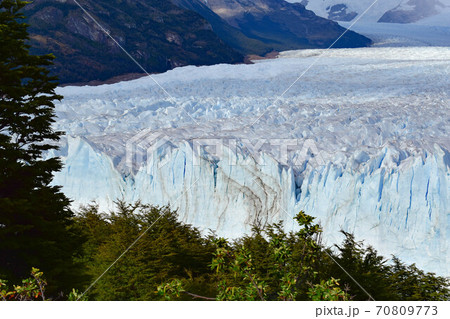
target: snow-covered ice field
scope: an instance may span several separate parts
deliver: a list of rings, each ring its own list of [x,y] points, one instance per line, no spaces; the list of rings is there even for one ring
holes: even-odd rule
[[[149,77],[131,81],[93,87],[66,87],[56,90],[66,98],[57,106],[58,120],[54,127],[67,133],[60,151],[65,164],[64,170],[56,175],[55,181],[74,202],[74,207],[95,200],[105,210],[112,208],[114,199],[137,200],[160,205],[169,203],[178,210],[182,220],[204,229],[212,229],[223,235],[233,237],[249,231],[251,223],[285,220],[287,229],[293,227],[292,217],[300,210],[317,217],[324,227],[326,243],[330,244],[341,241],[340,228],[352,232],[385,255],[395,254],[403,260],[440,274],[449,274],[450,194],[450,102],[450,47],[410,47],[293,51],[282,53],[278,59],[260,61],[252,65],[219,65],[207,67],[182,67],[153,77],[168,92],[166,93]],[[277,99],[306,69],[308,71],[281,98]],[[132,137],[147,129],[137,139]]]

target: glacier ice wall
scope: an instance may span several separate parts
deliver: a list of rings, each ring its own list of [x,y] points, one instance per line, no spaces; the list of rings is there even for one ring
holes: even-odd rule
[[[181,220],[206,230],[211,229],[224,236],[235,237],[248,233],[252,224],[262,224],[284,220],[288,229],[294,229],[292,217],[301,209],[318,218],[323,226],[327,244],[341,241],[340,229],[352,232],[360,239],[364,239],[387,256],[393,254],[404,260],[444,274],[448,273],[449,195],[450,187],[449,168],[449,153],[437,146],[433,153],[401,160],[401,155],[387,147],[381,150],[379,155],[370,159],[358,168],[336,166],[331,163],[299,174],[292,168],[284,167],[270,156],[263,154],[257,162],[227,148],[221,161],[215,162],[203,157],[198,158],[189,143],[182,143],[165,155],[168,159],[154,158],[157,162],[164,161],[164,165],[160,167],[152,160],[140,167],[134,175],[123,176],[116,170],[110,157],[93,149],[88,142],[78,137],[69,139],[64,171],[56,176],[55,183],[64,185],[64,191],[69,197],[77,199],[77,204],[88,204],[93,199],[103,208],[112,208],[114,199],[122,199],[132,202],[137,200],[158,205],[170,204],[179,210]],[[361,161],[361,155],[353,161]]]
[[[69,87],[57,89],[66,97],[57,108],[58,120],[54,128],[68,132],[57,155],[62,156],[65,166],[54,180],[74,202],[75,207],[95,200],[103,210],[113,209],[113,200],[141,201],[157,205],[169,204],[178,210],[181,219],[205,230],[211,229],[224,236],[235,237],[249,231],[252,223],[265,223],[284,220],[287,230],[295,227],[292,218],[300,209],[316,217],[324,227],[326,243],[330,245],[341,240],[340,229],[355,233],[357,239],[364,240],[386,256],[393,254],[410,263],[415,263],[425,269],[448,275],[450,196],[449,82],[450,48],[406,48],[390,49],[370,48],[353,50],[329,50],[319,61],[314,60],[325,51],[311,50],[283,53],[279,59],[247,65],[180,68],[154,77],[171,94],[169,98],[148,78],[95,87]],[[156,148],[151,145],[133,165],[127,162],[127,144],[145,130],[165,143]],[[315,65],[290,91],[274,103],[275,99],[314,61]],[[219,157],[215,148],[195,148],[198,140],[221,144],[222,150]],[[313,149],[281,149],[283,143],[312,143]]]

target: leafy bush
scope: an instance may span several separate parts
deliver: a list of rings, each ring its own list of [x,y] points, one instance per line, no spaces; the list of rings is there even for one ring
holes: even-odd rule
[[[0,279],[0,298],[4,301],[11,300],[24,301],[41,300],[46,301],[45,293],[45,289],[47,284],[43,277],[43,273],[36,268],[32,268],[31,275],[32,277],[22,280],[22,285],[14,285],[12,290],[9,291],[6,280]]]
[[[301,229],[295,233],[285,234],[281,223],[270,225],[263,229],[254,226],[252,236],[246,236],[232,244],[222,238],[214,240],[216,248],[210,267],[215,271],[215,276],[211,278],[216,282],[217,288],[216,300],[302,300],[306,299],[319,300],[348,300],[348,294],[339,287],[338,281],[332,278],[327,281],[322,281],[313,285],[312,281],[316,280],[317,274],[314,270],[314,265],[320,258],[321,253],[320,238],[321,229],[319,225],[313,223],[314,219],[302,212],[295,217]],[[179,298],[182,293],[189,293],[183,286],[183,282],[178,279],[158,286],[159,293],[169,300]]]

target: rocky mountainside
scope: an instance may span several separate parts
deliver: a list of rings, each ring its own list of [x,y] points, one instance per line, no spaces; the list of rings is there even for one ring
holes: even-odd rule
[[[219,63],[235,63],[243,61],[243,56],[222,41],[212,30],[210,23],[196,13],[176,6],[169,1],[149,0],[77,0],[148,72],[161,72],[183,65],[209,65]],[[85,82],[95,80],[105,80],[115,76],[131,73],[142,73],[141,69],[92,21],[73,1],[59,0],[36,0],[24,9],[30,25],[31,43],[35,54],[54,53],[56,58],[53,72],[58,75],[61,83]]]
[[[256,39],[248,37],[239,29],[229,24],[217,14],[209,8],[203,0],[172,0],[173,3],[180,7],[197,12],[210,23],[215,33],[225,42],[241,53],[246,55],[251,54],[264,55],[269,52],[273,51],[273,47],[270,43],[268,44]]]
[[[249,38],[257,40],[278,51],[309,48],[325,48],[332,44],[345,30],[335,22],[319,17],[299,3],[291,3],[281,0],[171,0],[182,6],[195,10],[208,19],[206,15],[195,7],[207,6],[230,25]],[[347,47],[361,47],[371,45],[371,40],[354,32],[348,31],[334,46],[338,48]]]

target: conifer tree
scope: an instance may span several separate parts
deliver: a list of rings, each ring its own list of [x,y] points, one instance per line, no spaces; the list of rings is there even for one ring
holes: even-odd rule
[[[53,55],[36,56],[29,53],[27,26],[23,21],[23,15],[19,12],[28,2],[17,0],[0,0],[0,276],[14,282],[27,275],[31,267],[37,267],[45,273],[49,283],[48,293],[70,288],[75,281],[72,259],[77,243],[77,238],[69,230],[73,213],[69,209],[70,201],[61,193],[60,188],[51,185],[53,174],[62,167],[59,158],[44,159],[46,152],[58,148],[54,145],[59,139],[61,133],[54,131],[51,125],[54,121],[54,101],[62,99],[55,92],[56,78],[50,75],[48,67],[52,65]]]

